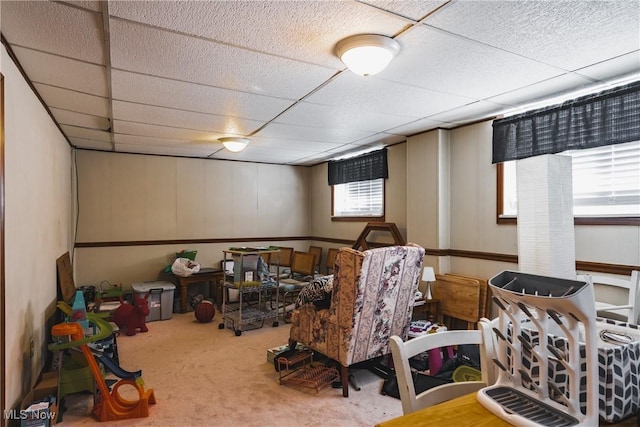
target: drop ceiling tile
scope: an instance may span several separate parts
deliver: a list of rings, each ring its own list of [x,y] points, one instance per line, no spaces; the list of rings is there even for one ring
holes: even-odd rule
[[[640,72],[640,51],[636,51],[629,54],[618,57],[605,61],[577,70],[576,73],[582,75],[596,79],[605,81],[615,77],[623,77],[632,75],[636,75],[640,79],[638,75]]]
[[[362,3],[365,3],[381,9],[410,19],[414,21],[418,21],[442,5],[443,5],[449,2],[446,0],[361,0]]]
[[[257,133],[258,136],[270,138],[278,138],[294,140],[305,140],[311,142],[341,142],[345,143],[371,135],[371,132],[363,131],[353,129],[314,127],[309,127],[283,124],[271,123]]]
[[[345,144],[340,147],[333,150],[330,150],[327,154],[326,160],[336,160],[361,154],[371,151],[379,147],[375,146],[375,145],[370,148],[365,147],[367,146],[352,144]]]
[[[334,74],[336,69],[319,66],[223,44],[200,38],[178,34],[119,20],[112,20],[110,29],[112,66],[119,69],[252,93],[296,99],[303,97]],[[290,75],[296,75],[297,79],[291,79]]]
[[[400,115],[412,118],[422,118],[444,110],[454,108],[477,100],[473,98],[447,94],[433,90],[429,90],[386,80],[372,76],[364,78],[349,72],[344,72],[307,98],[304,101],[332,106],[339,106],[354,109],[359,109],[363,112],[372,112],[381,114]],[[415,102],[410,100],[420,100]]]
[[[235,117],[201,113],[147,105],[120,101],[114,101],[112,106],[113,110],[114,119],[126,121],[168,126],[195,130],[208,131],[233,135],[247,135],[264,124],[264,122],[243,119]]]
[[[561,74],[561,70],[529,59],[467,40],[436,30],[421,25],[398,38],[402,47],[401,52],[379,76],[396,82],[477,99],[482,99]]]
[[[125,145],[126,146],[146,147],[151,150],[155,147],[174,149],[183,149],[187,151],[203,153],[205,157],[215,152],[224,148],[222,144],[217,141],[195,141],[161,138],[136,136],[134,135],[114,134],[114,142],[117,147]]]
[[[251,120],[266,121],[271,119],[290,106],[292,101],[284,99],[270,97],[178,81],[114,70],[112,74],[112,90],[114,99],[119,100],[172,108],[202,113],[227,115]]]
[[[106,130],[110,129],[110,123],[107,117],[103,117],[95,116],[87,114],[54,108],[49,109],[59,124],[71,125],[78,127],[92,128]]]
[[[397,127],[389,130],[389,132],[393,132],[399,134],[409,136],[419,133],[438,128],[440,127],[443,128],[451,127],[451,124],[449,123],[437,121],[430,119],[418,119],[414,121]]]
[[[434,115],[429,117],[430,120],[460,125],[470,123],[478,120],[479,117],[488,118],[492,118],[509,107],[504,105],[486,101],[478,101],[455,109]]]
[[[215,141],[224,134],[202,131],[172,127],[130,122],[119,120],[114,120],[114,132],[120,134],[133,135],[160,138],[196,141]]]
[[[111,150],[110,137],[128,151],[197,157],[224,156],[231,160],[313,165],[344,153],[401,141],[403,137],[436,128],[447,128],[493,116],[496,105],[518,106],[581,88],[592,88],[596,80],[609,81],[640,71],[638,1],[594,2],[456,2],[407,0],[322,1],[94,2],[80,0],[72,2],[2,2],[2,32],[37,90],[70,139],[89,148]],[[347,36],[359,33],[395,34],[426,14],[425,22],[400,34],[401,53],[382,74],[363,79],[344,69],[333,53],[336,42]],[[111,106],[106,96],[106,83],[96,70],[102,70],[104,36],[100,11],[107,6],[116,17],[110,20],[113,58],[120,66],[139,70],[133,73],[113,68],[110,75],[113,92],[117,134],[106,133]],[[262,127],[246,150],[237,156],[223,149],[216,137],[233,134],[251,134]],[[245,64],[249,68],[227,73],[232,64]],[[317,86],[307,98],[299,95]],[[159,73],[171,78],[160,78],[149,73]],[[192,83],[190,79],[209,83],[204,85]],[[218,86],[242,88],[232,91]]]
[[[35,83],[34,86],[47,105],[52,108],[57,108],[71,111],[84,113],[96,116],[109,117],[109,103],[107,98],[91,95],[81,93],[52,86]]]
[[[116,151],[119,152],[129,153],[161,155],[183,157],[207,157],[211,152],[207,149],[190,148],[179,146],[163,146],[155,147],[134,145],[122,144],[116,144]]]
[[[378,146],[381,148],[386,145],[390,145],[406,141],[406,136],[399,134],[383,132],[375,134],[369,137],[363,138],[359,140],[354,141],[349,145],[359,146],[361,150],[363,148],[360,146]]]
[[[63,132],[70,138],[78,138],[110,143],[111,139],[111,136],[109,132],[85,128],[69,125],[61,125]]]
[[[640,1],[591,1],[573,0],[569,1],[490,1],[474,2],[466,1],[456,2],[440,10],[427,20],[426,24],[511,52],[568,70],[573,70],[638,50],[640,43]]]
[[[282,151],[292,151],[308,153],[327,151],[343,145],[342,143],[320,142],[310,141],[303,139],[299,140],[259,137],[251,137],[251,147],[258,147],[273,150],[274,153],[278,153]]]
[[[259,162],[279,164],[288,164],[296,162],[300,159],[308,156],[308,153],[302,153],[294,151],[281,151],[276,153],[272,150],[253,147],[247,147],[246,149],[240,152],[236,153],[231,152],[225,149],[219,151],[212,155],[211,158],[228,160],[245,161]]]
[[[102,7],[101,5],[102,1],[98,0],[85,0],[87,1],[79,0],[65,0],[65,4],[66,3],[73,5],[80,8],[86,9],[90,11],[97,12],[102,12]]]
[[[32,48],[58,55],[90,62],[96,64],[104,64],[104,38],[101,14],[85,11],[56,2],[44,1],[2,1],[2,16],[11,16],[11,19],[2,19],[2,33],[9,43],[19,46]]]
[[[106,73],[106,67],[75,60],[15,46],[14,53],[31,81],[35,83],[41,83],[99,96],[108,97]]]
[[[332,128],[345,128],[376,132],[385,130],[413,120],[414,118],[403,116],[400,114],[395,115],[364,111],[360,107],[348,106],[329,106],[304,102],[300,102],[277,118],[274,122],[286,124],[305,126]]]
[[[110,142],[98,141],[93,140],[84,138],[74,137],[70,137],[69,140],[73,146],[77,148],[90,149],[95,149],[99,150],[112,151],[112,145]]]
[[[502,94],[489,98],[489,101],[507,106],[520,107],[523,105],[542,102],[546,99],[551,99],[559,96],[563,94],[572,92],[579,89],[583,89],[595,83],[591,80],[574,73],[568,73],[560,76]],[[556,102],[550,101],[552,104]]]
[[[243,1],[223,2],[219,1],[195,2],[129,2],[119,1],[110,3],[110,14],[125,19],[218,41],[234,46],[240,47],[337,69],[344,68],[334,53],[335,44],[345,37],[357,34],[370,33],[394,35],[407,24],[406,20],[358,2],[310,1]]]

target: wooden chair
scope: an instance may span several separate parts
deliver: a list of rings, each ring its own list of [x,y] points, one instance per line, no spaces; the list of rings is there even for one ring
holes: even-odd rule
[[[320,271],[320,264],[321,264],[323,248],[318,246],[311,246],[313,245],[309,246],[308,252],[314,254],[315,256],[315,260],[314,265],[315,273],[319,273]]]
[[[634,324],[638,324],[640,320],[640,271],[633,270],[628,278],[617,278],[605,276],[598,276],[587,274],[577,276],[577,279],[591,284],[594,288],[595,298],[595,304],[597,315],[604,317],[612,318]],[[617,293],[626,293],[626,304],[620,304],[615,302],[609,295]]]
[[[291,272],[291,268],[293,259],[294,248],[290,247],[279,247],[280,252],[272,257],[271,258],[272,264],[277,262],[277,269],[276,273],[279,278],[285,278],[289,276]]]
[[[474,392],[494,383],[496,379],[496,372],[492,361],[495,356],[495,350],[496,344],[492,329],[495,325],[496,320],[482,319],[478,324],[480,330],[469,330],[447,331],[423,335],[404,342],[399,336],[391,336],[390,345],[404,415],[406,415],[419,409],[434,405],[460,396]],[[480,346],[480,357],[482,377],[482,381],[453,382],[436,386],[416,395],[409,359],[418,354],[434,349],[460,344],[476,344]]]
[[[287,321],[286,312],[291,310],[297,296],[301,289],[305,286],[314,278],[315,266],[315,254],[308,252],[293,251],[293,254],[289,277],[279,279],[279,290],[281,294],[283,320]]]
[[[334,269],[334,266],[336,258],[338,252],[338,248],[329,248],[327,252],[327,255],[325,263],[325,271],[327,275],[332,274]]]

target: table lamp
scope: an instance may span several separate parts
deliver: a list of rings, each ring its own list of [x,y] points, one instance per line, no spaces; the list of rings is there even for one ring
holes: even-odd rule
[[[436,281],[435,280],[435,276],[433,267],[427,266],[423,269],[422,281],[427,282],[426,293],[425,299],[427,300],[431,300],[432,296],[430,286],[430,282]]]

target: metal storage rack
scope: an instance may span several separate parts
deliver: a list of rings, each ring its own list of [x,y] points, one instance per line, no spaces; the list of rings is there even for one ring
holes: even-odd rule
[[[245,258],[249,256],[258,257],[262,254],[278,254],[280,250],[271,248],[261,249],[256,248],[238,249],[224,250],[224,262],[234,260],[234,277],[225,276],[222,309],[223,318],[219,326],[219,330],[228,327],[234,331],[236,336],[240,336],[244,330],[256,329],[264,326],[265,320],[273,319],[272,327],[278,327],[278,310],[271,308],[271,302],[275,294],[275,307],[278,307],[278,277],[266,277],[261,280],[257,267],[246,268]],[[236,290],[238,294],[238,301],[229,301],[229,290]],[[251,294],[257,296],[257,300],[250,299]]]

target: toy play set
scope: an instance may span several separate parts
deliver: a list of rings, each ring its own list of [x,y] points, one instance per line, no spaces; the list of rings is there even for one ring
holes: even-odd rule
[[[60,368],[61,377],[59,394],[62,398],[67,394],[85,389],[94,393],[94,405],[93,414],[100,422],[145,417],[149,416],[149,405],[157,403],[152,389],[146,390],[140,371],[130,372],[122,369],[114,358],[108,355],[102,346],[97,344],[113,336],[113,326],[97,313],[82,313],[81,305],[74,302],[73,308],[63,302],[58,302],[58,307],[69,316],[67,321],[53,326],[52,335],[57,342],[49,345],[51,351],[64,351],[71,350],[68,355],[63,356]],[[134,387],[138,393],[138,400],[129,400],[122,397],[119,391],[120,388],[128,385]],[[119,378],[110,388],[99,364]],[[135,323],[126,323],[129,331],[139,327],[146,329],[144,322],[141,324]],[[71,353],[78,350],[84,357],[84,363]],[[80,300],[85,303],[79,290],[76,295],[76,301]],[[86,320],[86,327],[76,319]],[[147,303],[145,299],[140,298],[139,304]],[[134,310],[144,311],[141,307]],[[73,365],[69,370],[67,365]],[[129,305],[124,303],[120,307]]]

